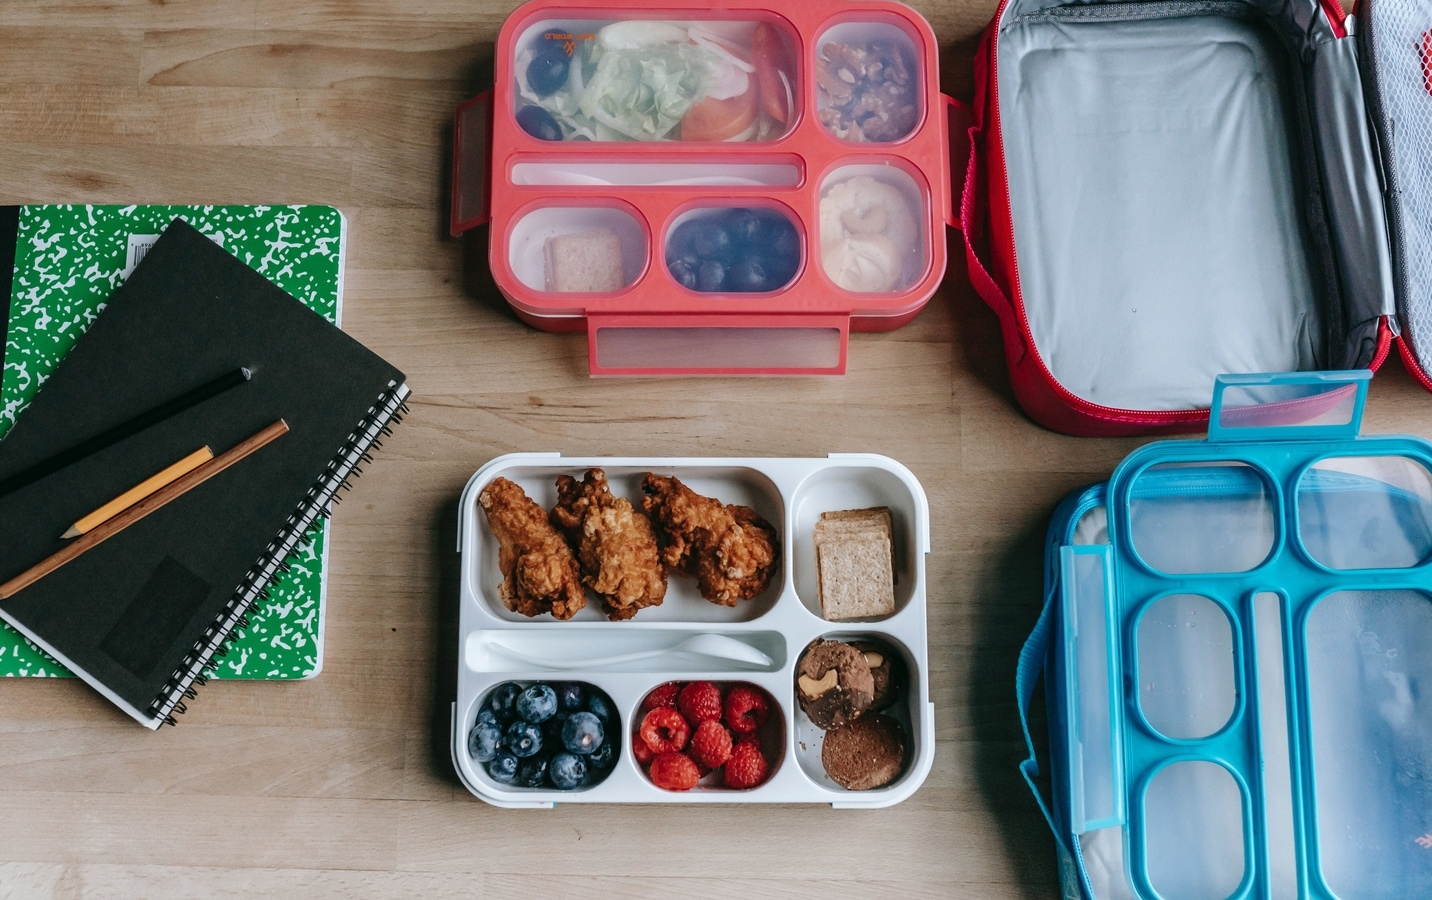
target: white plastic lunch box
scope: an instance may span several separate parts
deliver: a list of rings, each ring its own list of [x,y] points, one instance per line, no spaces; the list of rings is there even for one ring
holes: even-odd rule
[[[925,560],[930,548],[928,504],[923,489],[907,468],[892,459],[872,454],[834,454],[826,458],[565,458],[557,453],[521,453],[501,456],[479,469],[467,484],[460,503],[461,597],[456,701],[452,713],[452,759],[462,782],[478,797],[499,807],[550,807],[558,803],[828,803],[835,807],[885,807],[905,800],[923,784],[934,758],[934,720],[928,680]],[[507,610],[499,599],[498,546],[477,503],[481,490],[498,475],[513,481],[546,510],[556,503],[555,477],[563,473],[578,478],[591,467],[604,469],[614,494],[640,504],[640,478],[647,472],[676,476],[691,489],[724,502],[748,505],[774,526],[781,541],[782,565],[768,590],[732,609],[703,600],[691,579],[672,575],[663,605],[642,610],[632,621],[608,622],[593,602],[566,622],[544,615],[529,619]],[[670,792],[652,785],[633,758],[631,736],[641,700],[656,686],[672,681],[750,682],[775,700],[771,718],[784,717],[780,740],[765,783],[744,791],[702,785],[688,792]],[[498,783],[468,754],[468,736],[489,690],[505,682],[582,681],[608,694],[620,720],[616,766],[602,782],[576,790],[525,788]],[[806,645],[821,637],[836,639],[878,638],[903,654],[907,678],[903,702],[887,711],[906,728],[906,763],[902,775],[886,787],[865,791],[844,790],[827,776],[821,761],[823,732],[808,720],[796,701],[795,667]],[[896,612],[878,620],[831,622],[820,617],[813,529],[823,511],[886,506],[892,513]],[[587,669],[552,669],[513,660],[495,647],[500,644],[528,658],[548,656],[554,660],[635,654],[668,648],[701,632],[725,635],[768,656],[769,666],[671,652]]]

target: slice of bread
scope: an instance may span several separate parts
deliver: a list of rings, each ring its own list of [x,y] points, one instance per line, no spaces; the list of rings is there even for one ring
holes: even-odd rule
[[[892,583],[898,585],[898,576],[895,572],[894,543],[892,517],[889,507],[876,507],[861,509],[834,510],[823,512],[814,529],[813,538],[818,550],[822,542],[838,535],[865,536],[883,536],[890,542]]]
[[[831,622],[893,615],[895,611],[891,543],[887,536],[876,534],[842,534],[828,537],[817,544],[818,581],[822,616]]]
[[[817,536],[822,534],[875,531],[889,536],[893,532],[891,512],[887,506],[874,508],[826,511],[822,513],[814,529]]]
[[[552,236],[544,244],[544,258],[546,290],[557,292],[609,292],[621,289],[626,284],[623,272],[621,240],[612,228],[599,228],[595,230]]]

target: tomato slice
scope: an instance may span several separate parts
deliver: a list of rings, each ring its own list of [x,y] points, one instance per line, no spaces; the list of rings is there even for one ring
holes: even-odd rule
[[[789,123],[788,92],[787,84],[782,75],[783,69],[787,68],[784,49],[776,28],[765,21],[757,24],[752,40],[752,61],[761,95],[762,106],[767,115],[783,124]]]
[[[759,93],[755,79],[751,79],[746,91],[734,97],[720,100],[709,98],[702,100],[691,107],[681,121],[680,136],[683,141],[721,141],[736,137],[751,127],[755,122],[759,109]]]

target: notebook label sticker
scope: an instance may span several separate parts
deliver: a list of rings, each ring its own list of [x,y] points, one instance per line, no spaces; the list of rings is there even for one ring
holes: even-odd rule
[[[128,240],[125,265],[120,274],[121,281],[128,279],[133,271],[159,238],[160,234],[129,234]],[[212,233],[204,232],[205,236],[219,246],[223,247],[223,236],[222,232]]]
[[[136,594],[101,643],[100,649],[118,664],[139,678],[148,678],[163,659],[172,644],[211,591],[210,584],[171,557],[166,557]]]

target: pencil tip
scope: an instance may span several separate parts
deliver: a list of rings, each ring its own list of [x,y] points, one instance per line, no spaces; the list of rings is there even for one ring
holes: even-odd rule
[[[72,526],[60,537],[66,540],[71,539],[80,535],[80,531],[76,527]]]

